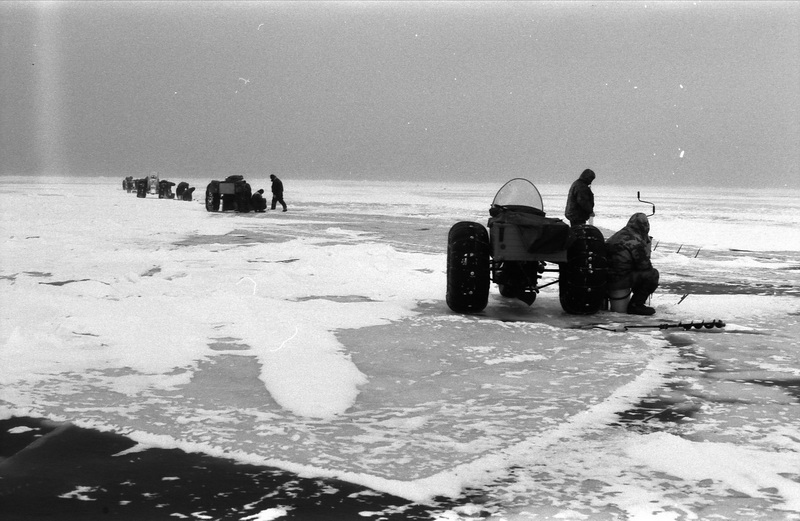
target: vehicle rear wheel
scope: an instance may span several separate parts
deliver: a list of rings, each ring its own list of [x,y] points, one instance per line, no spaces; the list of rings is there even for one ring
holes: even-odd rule
[[[457,223],[451,228],[448,237],[447,262],[447,286],[446,301],[451,310],[460,313],[476,313],[484,310],[488,302],[490,275],[490,249],[489,236],[485,227],[478,223],[464,221]]]
[[[559,264],[559,297],[562,308],[566,312],[572,314],[593,314],[601,309],[605,298],[607,273],[606,269],[605,242],[602,234],[596,227],[589,225],[574,226],[570,231],[571,241],[567,254],[567,262]]]

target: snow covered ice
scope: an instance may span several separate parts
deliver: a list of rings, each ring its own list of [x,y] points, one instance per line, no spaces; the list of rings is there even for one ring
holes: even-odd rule
[[[452,313],[444,303],[446,238],[450,226],[461,219],[485,223],[493,194],[501,185],[297,181],[286,178],[288,211],[257,214],[207,213],[201,202],[206,180],[194,180],[196,202],[139,198],[120,189],[117,179],[1,179],[0,414],[38,416],[126,434],[144,446],[173,447],[283,468],[307,476],[335,477],[420,502],[443,496],[467,498],[463,506],[439,514],[443,520],[476,517],[589,519],[599,515],[667,519],[800,519],[800,263],[800,192],[642,188],[642,198],[657,204],[651,223],[661,287],[652,300],[658,321],[724,320],[725,330],[640,330],[623,333],[590,328],[591,324],[638,323],[645,319],[603,312],[585,318],[563,314],[556,286],[546,287],[532,307],[501,298],[494,286],[486,312],[468,317]],[[596,225],[608,236],[637,211],[647,211],[630,188],[597,185]],[[548,217],[561,217],[567,188],[532,180],[541,189]],[[248,179],[254,189],[269,186],[268,180]]]

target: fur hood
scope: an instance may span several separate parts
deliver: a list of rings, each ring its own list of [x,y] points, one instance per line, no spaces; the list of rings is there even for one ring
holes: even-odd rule
[[[646,238],[648,236],[650,229],[649,221],[647,217],[644,213],[634,213],[630,218],[626,226],[628,228],[632,230],[636,234]]]

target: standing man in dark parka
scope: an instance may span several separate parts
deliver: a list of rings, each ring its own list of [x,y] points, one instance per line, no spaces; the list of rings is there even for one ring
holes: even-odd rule
[[[281,180],[274,175],[269,175],[272,182],[272,186],[271,189],[273,196],[271,205],[271,209],[275,211],[277,203],[281,204],[283,208],[283,212],[287,212],[287,206],[283,199],[283,184]]]
[[[584,225],[594,214],[594,197],[590,185],[597,175],[590,169],[586,169],[581,174],[577,180],[573,182],[569,190],[565,211],[565,216],[570,222],[571,226]]]

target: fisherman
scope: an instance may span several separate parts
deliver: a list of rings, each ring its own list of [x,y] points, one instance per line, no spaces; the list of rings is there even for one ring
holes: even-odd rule
[[[573,182],[569,190],[565,211],[565,215],[572,227],[580,225],[586,224],[589,219],[594,216],[594,197],[591,188],[591,184],[597,175],[590,169],[586,169],[581,174],[577,180]]]
[[[264,190],[260,189],[254,193],[251,198],[251,206],[255,212],[261,213],[266,211],[266,207],[267,203],[263,196]]]
[[[184,181],[185,182],[180,182],[176,187],[175,195],[179,200],[183,200],[183,195],[185,190],[189,188],[189,183]]]
[[[651,315],[655,314],[655,309],[645,305],[646,301],[657,288],[659,281],[659,273],[651,264],[651,238],[649,234],[650,226],[647,216],[643,213],[635,213],[630,218],[627,225],[610,237],[606,242],[608,281],[607,287],[608,291],[631,288],[632,296],[626,313],[640,315]]]
[[[277,203],[281,204],[283,208],[283,212],[287,212],[287,206],[283,198],[283,186],[282,182],[278,177],[274,175],[269,175],[272,182],[271,190],[273,195],[271,206],[271,210],[275,210]]]

